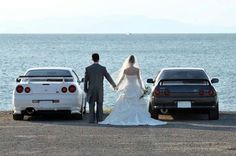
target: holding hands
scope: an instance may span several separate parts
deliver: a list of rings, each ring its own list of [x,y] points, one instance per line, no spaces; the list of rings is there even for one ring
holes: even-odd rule
[[[114,89],[116,91],[119,89],[118,86],[115,86]]]

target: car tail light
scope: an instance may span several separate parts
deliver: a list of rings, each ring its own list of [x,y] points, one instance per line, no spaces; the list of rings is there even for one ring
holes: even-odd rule
[[[24,89],[22,85],[18,85],[16,88],[16,90],[18,93],[22,93]]]
[[[64,93],[68,92],[67,91],[67,88],[66,87],[62,87],[61,91]]]
[[[200,89],[202,90],[199,90],[199,95],[202,96],[204,95],[204,90]]]
[[[76,87],[74,85],[70,85],[72,86],[69,86],[69,92],[74,93],[76,91]]]
[[[159,96],[160,94],[160,90],[159,89],[155,89],[154,94],[155,96]]]
[[[215,91],[211,89],[209,90],[208,91],[208,95],[210,96],[214,96],[215,95]]]
[[[164,95],[167,96],[171,95],[170,94],[170,91],[167,89],[164,90]]]
[[[31,90],[30,87],[26,87],[25,90],[26,93],[30,93]]]

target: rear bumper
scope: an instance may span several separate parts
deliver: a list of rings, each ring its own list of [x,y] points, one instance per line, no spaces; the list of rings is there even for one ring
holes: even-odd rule
[[[173,109],[188,109],[186,108],[180,107],[177,102],[172,102],[174,103],[156,103],[152,104],[152,107],[158,109],[164,108]],[[195,109],[214,108],[217,106],[217,103],[213,102],[214,103],[195,103],[191,102],[189,109],[192,108],[190,109]]]
[[[24,114],[25,109],[28,108],[34,108],[36,112],[45,111],[52,111],[50,112],[57,111],[68,111],[72,113],[80,113],[81,111],[81,107],[83,106],[82,97],[83,96],[79,97],[78,95],[47,95],[41,94],[43,95],[35,95],[31,96],[31,95],[24,96],[18,95],[14,95],[12,100],[13,106],[13,112],[16,114],[22,114],[22,111]]]
[[[39,110],[35,111],[32,115],[29,115],[24,109],[20,114],[32,116],[33,115],[43,115],[41,114],[45,115],[58,114],[68,115],[66,114],[70,115],[71,113],[72,115],[71,110],[56,110],[58,111],[52,110]],[[17,114],[19,113],[15,113],[13,114]],[[81,114],[80,112],[79,114]]]
[[[218,102],[217,97],[210,97],[192,98],[175,98],[166,97],[162,98],[152,98],[150,101],[151,106],[155,109],[165,109],[163,108],[170,109],[209,109],[216,108],[218,106]],[[187,108],[180,107],[177,103],[182,101],[188,101],[190,104],[191,105]]]

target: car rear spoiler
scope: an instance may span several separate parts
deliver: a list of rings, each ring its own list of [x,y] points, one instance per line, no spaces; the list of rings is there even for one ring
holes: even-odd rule
[[[160,80],[160,81],[158,85],[162,82],[165,81],[205,81],[209,83],[210,85],[210,81],[207,79],[164,79]]]
[[[16,82],[20,82],[22,78],[23,79],[29,79],[27,80],[39,79],[48,79],[59,80],[63,80],[61,81],[65,82],[65,79],[73,79],[73,77],[71,76],[19,76],[16,80]]]
[[[185,81],[190,80],[192,80],[195,81],[193,80],[198,81],[210,81],[207,79],[162,79],[159,81],[178,81],[187,80]]]

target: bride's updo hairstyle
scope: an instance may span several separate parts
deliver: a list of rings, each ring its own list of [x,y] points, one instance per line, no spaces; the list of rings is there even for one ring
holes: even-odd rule
[[[131,55],[129,58],[129,62],[130,64],[134,64],[135,63],[135,59],[134,55]]]

